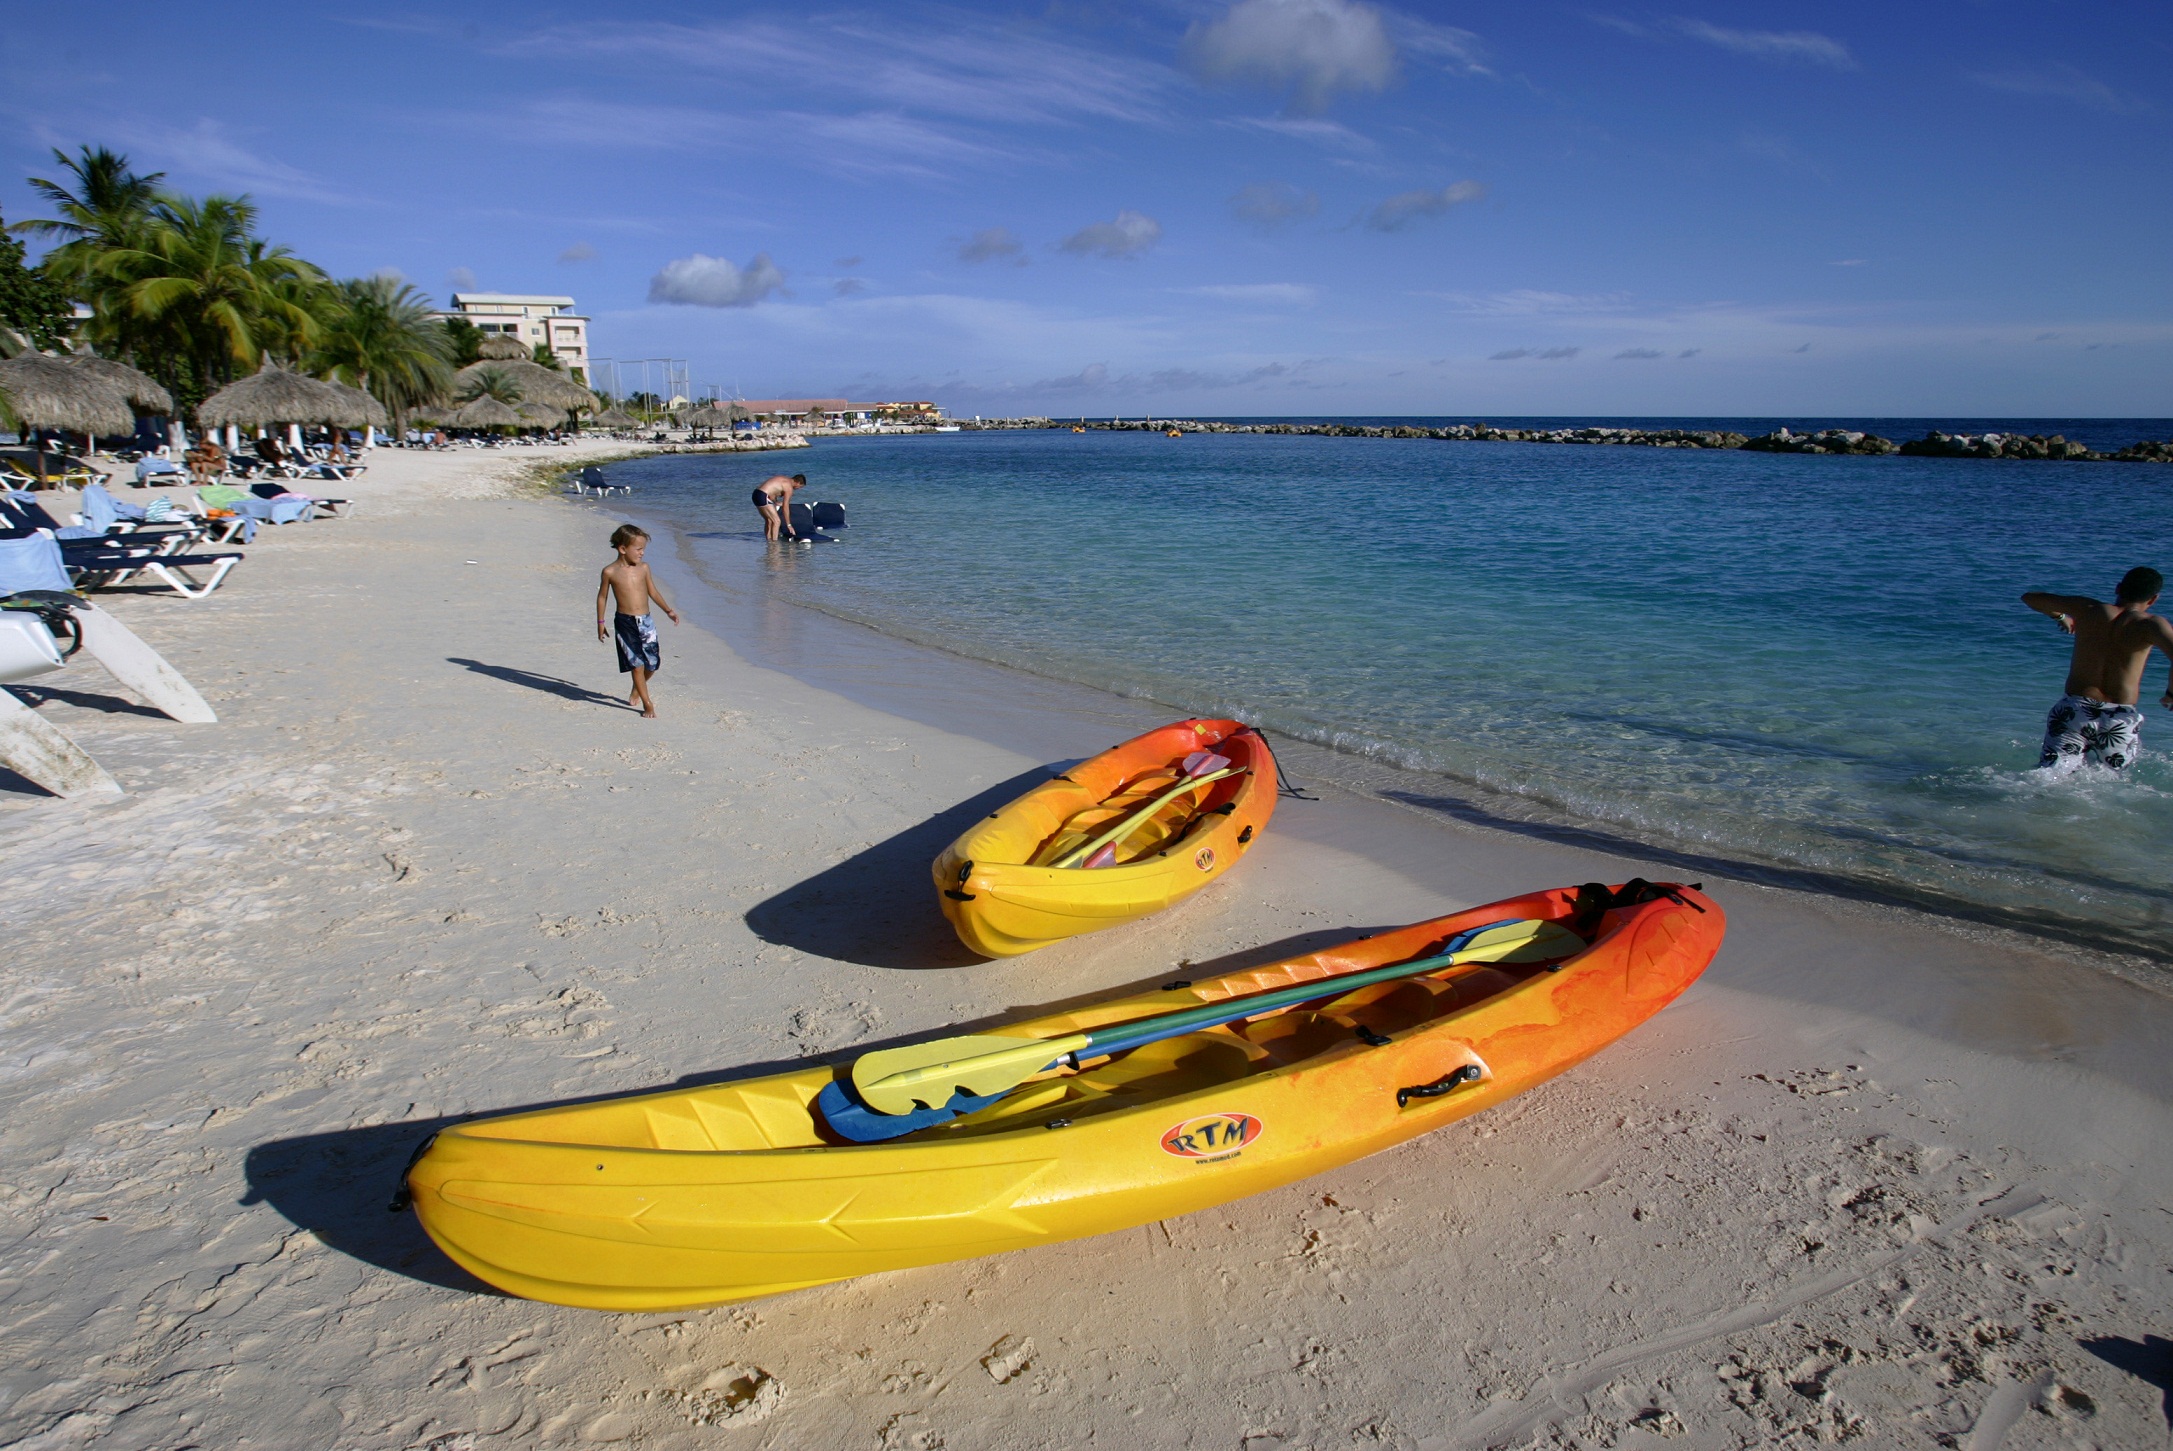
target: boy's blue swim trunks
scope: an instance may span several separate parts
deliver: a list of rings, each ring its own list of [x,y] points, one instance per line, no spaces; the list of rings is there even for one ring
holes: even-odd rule
[[[660,668],[660,648],[657,630],[651,615],[631,615],[619,611],[614,617],[614,635],[621,673],[628,673],[640,668],[653,674]]]

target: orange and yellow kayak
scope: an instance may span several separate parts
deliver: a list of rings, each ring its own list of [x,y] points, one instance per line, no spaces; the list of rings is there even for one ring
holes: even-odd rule
[[[988,957],[1012,956],[1144,917],[1187,897],[1235,865],[1264,832],[1277,800],[1274,755],[1262,735],[1234,720],[1195,719],[1176,722],[1118,745],[1032,790],[974,826],[936,858],[932,870],[941,907],[965,946]],[[1186,790],[1185,763],[1206,754],[1225,762],[1229,770]],[[1068,859],[1114,830],[1125,834],[1102,853],[1105,865],[1066,863]]]
[[[1325,995],[1305,1006],[1136,1048],[1077,1068],[1054,1068],[980,1112],[880,1144],[845,1145],[824,1124],[814,1100],[847,1066],[810,1065],[783,1074],[471,1121],[440,1131],[406,1179],[421,1223],[448,1255],[486,1282],[523,1297],[595,1309],[652,1310],[729,1302],[871,1273],[952,1261],[1116,1230],[1230,1201],[1356,1160],[1498,1104],[1591,1056],[1666,1006],[1704,970],[1723,940],[1723,911],[1694,887],[1613,892],[1623,905],[1579,911],[1577,890],[1535,892],[1268,965],[1039,1018],[1003,1032],[1050,1038],[1315,980]],[[1552,965],[1463,965],[1336,995],[1333,976],[1426,957],[1461,930],[1511,917],[1564,921],[1591,945]]]

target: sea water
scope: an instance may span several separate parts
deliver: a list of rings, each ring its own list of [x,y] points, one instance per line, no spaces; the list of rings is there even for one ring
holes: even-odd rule
[[[827,439],[792,455],[677,455],[613,466],[645,513],[681,531],[715,584],[763,603],[806,606],[945,650],[1166,704],[1175,713],[1227,714],[1335,749],[1370,788],[1417,803],[1450,802],[1807,884],[1920,904],[2123,949],[2173,948],[2173,714],[2158,708],[2167,662],[2154,657],[2145,688],[2145,757],[2123,778],[2092,769],[2058,780],[2033,770],[2046,710],[2061,693],[2070,641],[2017,598],[2029,588],[2105,596],[2139,562],[2173,573],[2173,469],[2162,465],[1782,455],[1633,447],[1063,430]],[[851,521],[838,545],[766,547],[747,491],[778,468],[811,475],[810,497],[844,501]],[[2105,425],[2031,426],[2092,439]],[[2125,432],[2159,438],[2173,429],[2143,421]]]

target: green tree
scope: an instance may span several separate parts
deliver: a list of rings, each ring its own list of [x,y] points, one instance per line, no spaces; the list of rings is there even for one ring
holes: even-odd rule
[[[299,358],[324,330],[319,311],[325,289],[323,274],[282,247],[270,245],[253,235],[257,209],[246,197],[213,196],[199,200],[169,195],[158,200],[149,219],[116,243],[101,243],[92,258],[85,290],[95,313],[90,329],[94,340],[123,356],[131,356],[169,388],[185,410],[210,391],[257,368],[267,353]]]
[[[22,220],[8,229],[19,234],[57,239],[57,243],[41,262],[41,269],[64,287],[80,286],[93,271],[95,259],[103,250],[124,244],[150,220],[160,196],[158,185],[165,173],[138,174],[130,170],[127,158],[104,147],[82,146],[74,159],[57,149],[52,153],[68,179],[64,183],[32,176],[28,184],[58,212],[57,218]]]
[[[25,265],[25,245],[0,226],[0,325],[18,332],[35,348],[52,349],[64,345],[66,324],[72,311],[65,291],[48,275]]]
[[[463,403],[487,396],[510,406],[519,404],[522,400],[522,391],[516,378],[509,370],[487,364],[467,376],[462,384],[460,398]]]
[[[564,371],[562,362],[547,343],[539,342],[533,345],[532,354],[532,362],[555,371]]]
[[[396,427],[403,427],[408,410],[443,399],[452,385],[451,338],[435,317],[427,299],[396,277],[379,276],[340,282],[335,289],[340,304],[311,355],[312,372],[329,373],[376,396],[394,416]]]
[[[450,360],[456,368],[463,368],[477,361],[483,334],[468,319],[456,315],[444,319],[444,326],[451,352]]]

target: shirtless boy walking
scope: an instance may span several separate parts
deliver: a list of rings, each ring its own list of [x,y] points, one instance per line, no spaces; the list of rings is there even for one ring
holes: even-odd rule
[[[2137,706],[2147,659],[2153,647],[2173,658],[2173,624],[2149,612],[2164,587],[2159,571],[2137,566],[2120,579],[2112,605],[2089,597],[2030,592],[2021,596],[2025,606],[2054,619],[2076,639],[2063,697],[2048,714],[2039,768],[2068,772],[2094,755],[2108,768],[2119,772],[2132,764],[2138,754],[2143,716]],[[2173,675],[2159,704],[2173,710]]]
[[[650,607],[652,599],[676,625],[680,618],[662,595],[643,557],[649,537],[640,527],[626,523],[614,531],[609,541],[619,557],[602,570],[596,603],[598,640],[615,639],[621,673],[632,673],[633,685],[628,704],[639,708],[643,719],[658,717],[648,690],[648,680],[660,667],[660,646]],[[615,611],[608,634],[605,614],[607,601],[615,601]]]

